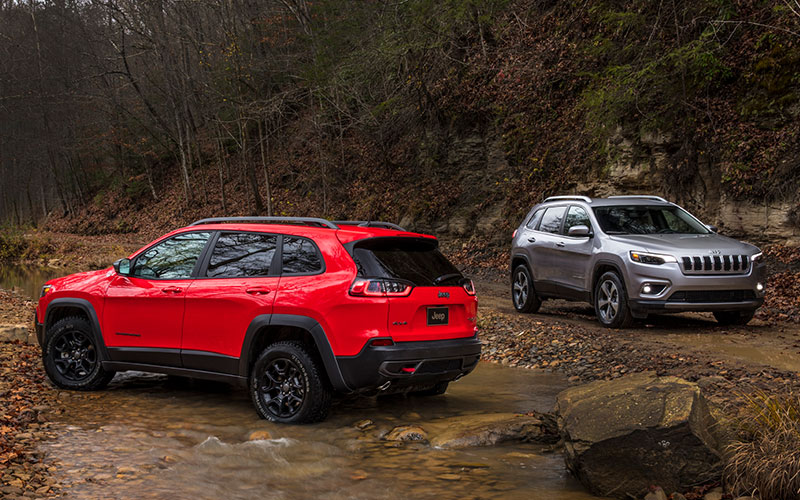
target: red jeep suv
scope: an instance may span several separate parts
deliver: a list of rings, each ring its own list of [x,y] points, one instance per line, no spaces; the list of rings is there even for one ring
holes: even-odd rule
[[[432,236],[408,232],[386,222],[338,221],[311,218],[237,217],[204,219],[166,235],[105,270],[70,275],[44,284],[36,313],[36,327],[46,373],[55,385],[66,389],[91,390],[103,388],[117,371],[136,370],[247,384],[259,416],[283,423],[315,422],[325,419],[334,393],[374,393],[378,391],[403,391],[427,395],[444,394],[448,384],[473,370],[481,354],[476,325],[477,301],[473,285],[438,250],[438,241]]]

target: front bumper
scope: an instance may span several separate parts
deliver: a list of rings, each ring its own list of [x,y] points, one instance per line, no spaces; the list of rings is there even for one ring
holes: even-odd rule
[[[38,322],[38,307],[34,312],[34,323],[36,335],[37,340],[40,347],[43,347],[43,341],[44,325]]]
[[[757,262],[747,274],[722,274],[686,275],[682,273],[678,264],[656,266],[636,264],[630,266],[627,286],[630,306],[633,316],[641,316],[655,312],[707,311],[718,311],[755,310],[764,303],[764,289],[758,290],[758,283],[766,287],[765,265]],[[642,291],[647,284],[659,289],[658,293],[646,294]]]
[[[392,388],[427,386],[440,382],[454,380],[471,372],[477,364],[480,357],[481,342],[474,336],[467,338],[433,341],[399,342],[389,346],[372,346],[368,344],[356,356],[341,356],[336,359],[345,382],[349,388],[355,392],[366,391],[384,386],[389,381]]]

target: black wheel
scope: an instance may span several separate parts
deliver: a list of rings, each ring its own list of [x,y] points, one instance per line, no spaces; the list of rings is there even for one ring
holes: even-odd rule
[[[719,324],[724,326],[735,325],[746,325],[754,316],[756,310],[747,310],[743,311],[717,311],[712,313]]]
[[[91,325],[86,319],[79,317],[68,317],[58,321],[48,329],[43,355],[43,362],[46,374],[55,385],[61,388],[75,390],[96,390],[104,388],[114,376],[116,372],[104,370],[101,364]]]
[[[294,341],[286,341],[272,344],[263,351],[257,360],[252,371],[250,382],[251,396],[257,412],[263,419],[282,423],[310,423],[324,420],[330,407],[332,396],[332,392],[322,374],[319,364],[302,343]]]
[[[417,391],[410,392],[410,395],[427,397],[428,396],[435,396],[445,394],[449,384],[448,380],[443,382],[440,382],[429,388]]]
[[[628,306],[628,300],[624,285],[617,273],[611,271],[603,274],[597,282],[594,291],[594,306],[596,315],[601,324],[609,328],[624,328],[628,326],[632,323],[632,316]]]
[[[541,300],[536,293],[533,286],[533,281],[530,273],[526,266],[523,264],[516,267],[512,275],[512,300],[517,311],[525,313],[534,313],[538,311],[541,305]]]

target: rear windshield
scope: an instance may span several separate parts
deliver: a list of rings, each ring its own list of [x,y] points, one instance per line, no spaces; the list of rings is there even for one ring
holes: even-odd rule
[[[611,206],[594,208],[594,213],[604,232],[608,234],[708,234],[710,231],[685,211],[676,206]]]
[[[437,248],[437,242],[425,239],[405,238],[376,238],[357,242],[353,249],[353,258],[358,270],[358,276],[368,278],[389,278],[407,281],[416,286],[459,286],[463,279],[463,275]]]

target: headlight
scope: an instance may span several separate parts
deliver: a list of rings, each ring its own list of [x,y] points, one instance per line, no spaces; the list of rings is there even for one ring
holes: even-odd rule
[[[44,285],[41,290],[40,297],[40,298],[56,290],[55,289],[52,285]]]
[[[761,261],[763,257],[763,252],[758,252],[750,257],[751,262],[755,263]]]
[[[634,251],[630,251],[630,257],[634,262],[653,265],[661,265],[670,262],[677,262],[677,259],[673,256]]]

